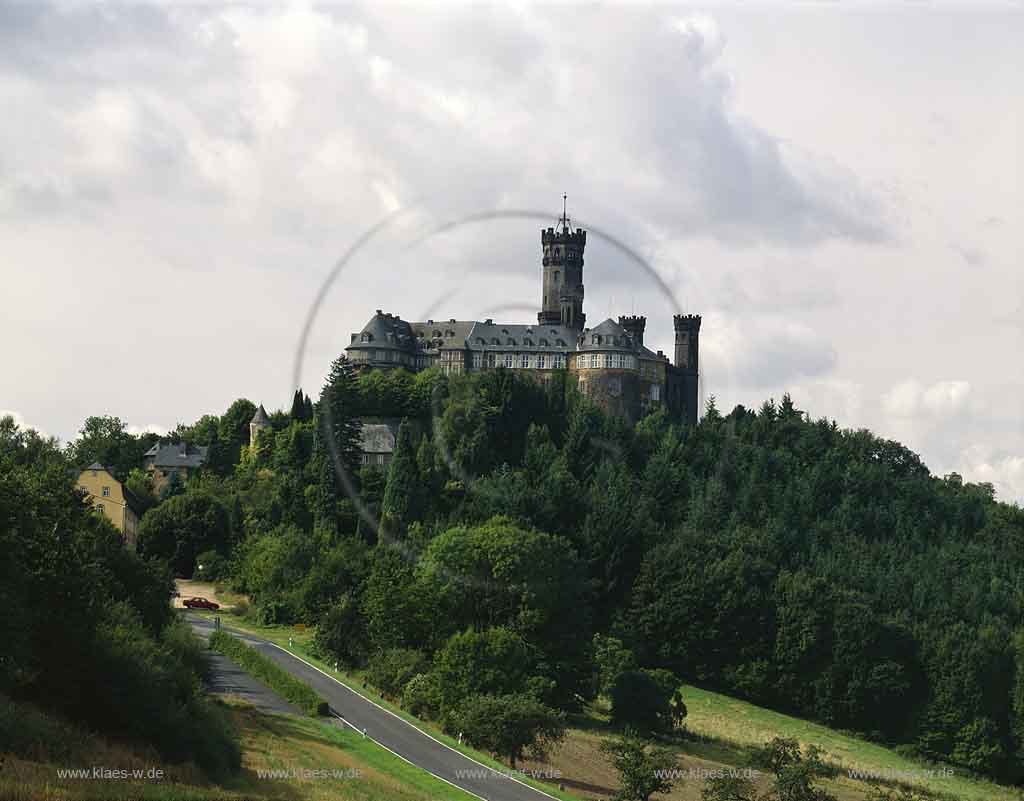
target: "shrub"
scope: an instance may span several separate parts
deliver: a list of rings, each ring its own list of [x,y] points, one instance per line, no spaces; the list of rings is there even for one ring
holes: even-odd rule
[[[365,660],[368,636],[365,617],[361,613],[357,604],[352,601],[348,595],[342,595],[328,610],[317,626],[314,642],[314,647],[322,657],[331,657],[348,666],[358,666]]]
[[[392,648],[376,653],[368,662],[367,679],[375,686],[390,696],[395,697],[401,696],[407,683],[415,676],[429,669],[428,660],[420,651],[400,648]]]
[[[296,679],[275,663],[254,649],[247,646],[240,640],[221,630],[215,630],[209,639],[210,647],[226,656],[256,678],[259,678],[285,699],[312,716],[329,714],[329,704],[307,685]]]
[[[419,673],[414,676],[406,683],[403,695],[403,704],[414,716],[434,718],[439,714],[441,701],[441,693],[433,674]]]
[[[513,768],[526,751],[535,759],[545,759],[549,749],[565,737],[565,714],[549,707],[527,694],[511,694],[502,696],[476,695],[465,698],[451,716],[450,725],[464,733],[470,744],[507,757]]]
[[[678,683],[669,671],[631,670],[620,674],[610,692],[612,707],[611,712],[612,720],[616,725],[632,727],[642,732],[665,731],[671,729],[678,712],[674,715],[671,702]]]
[[[250,603],[244,599],[240,599],[230,608],[230,613],[239,617],[248,617],[251,611]]]

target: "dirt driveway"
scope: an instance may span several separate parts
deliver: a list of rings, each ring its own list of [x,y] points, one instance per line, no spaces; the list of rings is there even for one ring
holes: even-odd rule
[[[226,611],[232,606],[217,596],[214,584],[206,582],[184,579],[176,579],[175,581],[179,597],[173,598],[173,604],[175,608],[183,608],[182,601],[190,597],[204,597],[221,605],[221,609]]]

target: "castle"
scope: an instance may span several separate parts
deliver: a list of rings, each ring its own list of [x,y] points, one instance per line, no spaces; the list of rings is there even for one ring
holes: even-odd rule
[[[699,315],[674,315],[675,343],[674,363],[661,351],[654,352],[644,345],[645,316],[620,316],[617,322],[609,318],[593,328],[585,327],[583,271],[587,231],[572,228],[564,209],[558,225],[541,231],[543,276],[541,309],[536,324],[497,323],[490,318],[483,321],[435,320],[413,323],[379,309],[359,333],[352,333],[346,356],[359,368],[405,368],[416,372],[436,365],[449,374],[504,368],[523,372],[542,382],[550,380],[553,371],[564,369],[575,375],[581,392],[606,411],[634,422],[661,406],[674,417],[695,424],[698,417],[698,341],[701,319]]]

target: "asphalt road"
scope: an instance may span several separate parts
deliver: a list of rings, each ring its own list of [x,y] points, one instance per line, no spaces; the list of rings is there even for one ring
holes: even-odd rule
[[[289,703],[260,681],[246,672],[222,654],[210,651],[207,655],[210,668],[210,674],[207,688],[209,692],[217,694],[229,694],[246,701],[262,712],[302,715],[302,710]],[[200,637],[205,639],[211,629],[201,629],[192,621]]]
[[[292,675],[314,688],[330,705],[332,712],[347,724],[405,760],[422,768],[437,777],[487,801],[550,801],[553,797],[473,760],[430,736],[395,714],[366,699],[334,678],[276,645],[247,633],[232,631],[238,637],[278,664]],[[214,625],[208,619],[189,613],[187,618],[197,634],[205,639]]]

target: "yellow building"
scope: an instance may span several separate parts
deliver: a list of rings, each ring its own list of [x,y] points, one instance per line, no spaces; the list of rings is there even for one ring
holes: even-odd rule
[[[93,463],[79,474],[77,486],[88,494],[88,499],[98,511],[102,512],[122,534],[125,544],[134,549],[136,545],[138,523],[143,511],[143,506],[135,495],[112,475],[104,466],[98,463]]]

